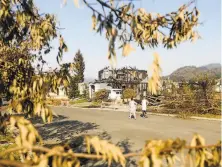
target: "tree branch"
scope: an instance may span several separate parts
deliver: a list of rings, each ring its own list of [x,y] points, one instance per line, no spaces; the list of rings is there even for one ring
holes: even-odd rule
[[[98,14],[106,20],[109,21],[106,17],[95,9],[85,0],[82,1],[88,6],[86,7],[88,7],[94,12]],[[111,22],[111,23],[117,27],[117,25],[115,23]]]
[[[31,166],[24,163],[19,162],[19,161],[5,160],[0,160],[0,166],[3,166],[1,165],[6,166],[21,167],[31,167]]]
[[[24,149],[35,151],[40,151],[46,153],[50,152],[52,150],[50,149],[45,147],[39,146],[34,146],[30,148],[26,147],[18,147],[9,149],[1,153],[0,152],[0,157],[1,157],[12,152],[15,152],[21,150],[26,150]],[[92,154],[80,153],[76,153],[70,152],[72,153],[67,152],[63,153],[57,152],[56,155],[65,156],[72,156],[78,158],[98,159],[100,159],[104,157],[101,155]],[[186,146],[183,148],[188,149],[193,149],[208,148],[217,147],[221,147],[221,144],[217,144],[215,145],[208,145],[190,146]],[[141,153],[130,153],[126,154],[123,154],[125,158],[126,158],[134,156],[140,156],[143,154]],[[173,151],[173,147],[171,150],[171,148],[169,149],[163,149],[162,152],[166,152]]]

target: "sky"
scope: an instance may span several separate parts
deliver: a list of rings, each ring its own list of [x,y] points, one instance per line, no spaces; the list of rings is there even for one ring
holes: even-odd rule
[[[162,68],[162,75],[168,75],[178,68],[191,65],[200,66],[212,63],[221,63],[221,0],[197,0],[196,5],[200,12],[200,21],[205,23],[197,28],[202,38],[194,43],[187,42],[180,44],[177,48],[170,50],[161,47],[154,49],[147,48],[143,50],[136,46],[136,51],[131,53],[128,57],[122,57],[121,49],[117,51],[117,68],[125,66],[135,66],[139,69],[147,70],[152,63],[153,59],[153,53],[156,52],[160,55],[160,64]],[[67,6],[61,7],[62,0],[34,0],[41,13],[51,13],[56,15],[59,22],[60,27],[65,29],[59,31],[63,36],[65,41],[68,46],[69,51],[63,55],[63,63],[72,61],[76,52],[80,49],[84,57],[86,67],[85,72],[85,78],[95,79],[98,75],[98,71],[106,66],[110,65],[110,64],[107,58],[108,42],[105,37],[92,31],[92,23],[91,21],[92,11],[85,6],[80,4],[80,8],[75,7],[73,0],[67,0]],[[146,9],[146,11],[164,14],[177,10],[181,5],[189,2],[189,0],[141,0],[136,2],[135,1],[137,7],[141,7]],[[59,43],[57,39],[51,42],[54,50],[45,58],[47,61],[50,67],[57,67],[56,57],[58,45]]]

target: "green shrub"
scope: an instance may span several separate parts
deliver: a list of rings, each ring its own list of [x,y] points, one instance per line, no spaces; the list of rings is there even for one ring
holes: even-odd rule
[[[94,97],[94,101],[99,102],[103,101],[107,101],[108,100],[109,92],[109,91],[105,89],[102,89],[100,90],[96,92],[95,91]]]
[[[125,99],[129,99],[133,97],[135,98],[136,96],[136,92],[132,89],[128,88],[124,90],[123,93],[123,98]]]

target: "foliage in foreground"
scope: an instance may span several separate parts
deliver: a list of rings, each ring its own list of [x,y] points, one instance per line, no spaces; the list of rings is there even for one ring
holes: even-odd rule
[[[58,34],[58,29],[56,20],[54,15],[50,14],[40,14],[33,1],[1,0],[0,3],[0,27],[1,31],[0,36],[0,92],[5,96],[11,100],[8,108],[10,112],[19,113],[25,113],[25,115],[30,117],[35,116],[41,117],[44,122],[52,122],[52,112],[45,102],[49,92],[57,93],[61,85],[66,89],[69,81],[69,70],[72,66],[72,63],[60,64],[61,59],[64,51],[68,50],[61,35]],[[47,72],[42,71],[46,64],[45,57],[52,50],[51,41],[59,36],[59,44],[57,59],[59,65],[59,69],[55,69]]]
[[[83,159],[100,160],[106,161],[109,167],[112,164],[119,164],[124,167],[127,161],[130,157],[139,156],[138,166],[145,167],[153,166],[158,167],[163,166],[172,166],[179,163],[185,166],[191,166],[210,167],[222,165],[221,156],[221,142],[215,145],[205,145],[205,140],[200,135],[196,134],[188,145],[185,141],[178,138],[174,140],[171,139],[167,140],[149,140],[146,142],[142,152],[131,153],[123,154],[120,148],[113,144],[112,144],[105,140],[101,140],[97,137],[85,137],[85,143],[86,151],[80,153],[74,152],[71,148],[64,146],[55,146],[52,148],[48,148],[41,145],[42,140],[35,128],[30,122],[22,117],[10,117],[9,122],[12,128],[18,129],[19,133],[15,139],[17,146],[6,150],[0,153],[0,166],[10,166],[15,167],[32,166],[47,167],[47,165],[54,167],[76,167],[80,166]],[[13,155],[17,152],[20,156],[21,161],[13,159]],[[10,159],[3,159],[7,154]]]
[[[120,43],[120,47],[118,47],[122,49],[122,56],[128,56],[131,52],[135,50],[130,44],[133,40],[143,49],[146,47],[155,48],[161,45],[168,49],[174,48],[182,42],[190,40],[194,41],[200,37],[198,33],[195,29],[199,24],[199,17],[200,13],[196,7],[190,9],[195,0],[190,1],[190,3],[182,5],[177,11],[162,15],[159,13],[154,14],[146,11],[143,8],[137,9],[133,1],[125,3],[117,2],[112,0],[108,1],[98,0],[75,0],[75,2],[83,1],[86,6],[93,11],[92,20],[92,29],[101,34],[105,32],[106,37],[109,42],[108,53],[108,58],[111,59],[116,57],[115,45],[117,41]],[[68,0],[64,0],[65,3]]]

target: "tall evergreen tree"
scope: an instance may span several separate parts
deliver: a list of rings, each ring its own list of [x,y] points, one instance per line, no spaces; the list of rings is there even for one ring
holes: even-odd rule
[[[79,96],[78,85],[77,79],[75,75],[74,77],[72,77],[70,82],[68,94],[69,98],[72,98],[70,99],[75,98]]]
[[[69,98],[75,98],[79,96],[78,85],[78,83],[84,82],[84,78],[85,64],[84,59],[81,52],[80,51],[79,49],[75,56],[73,60],[74,62],[73,61],[75,68],[73,70],[73,75],[71,79],[70,87],[69,92]]]
[[[81,52],[80,51],[79,49],[74,58],[74,66],[75,66],[74,70],[74,74],[76,77],[76,82],[80,83],[83,82],[84,82],[84,78],[85,64],[83,56]]]

